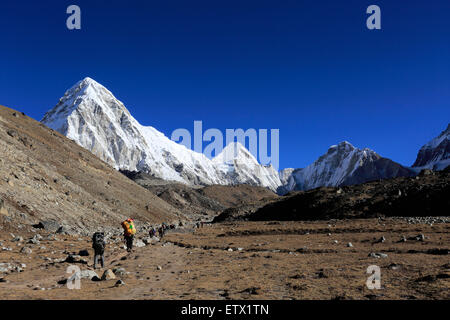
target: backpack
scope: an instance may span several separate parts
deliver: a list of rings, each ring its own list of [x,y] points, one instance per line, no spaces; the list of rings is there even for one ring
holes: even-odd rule
[[[134,225],[134,223],[135,222],[126,220],[122,222],[122,226],[124,230],[126,235],[128,236],[132,236],[132,235],[136,234],[136,229]]]
[[[94,251],[101,254],[104,252],[105,246],[106,244],[104,240],[104,233],[102,232],[95,232],[92,239]]]

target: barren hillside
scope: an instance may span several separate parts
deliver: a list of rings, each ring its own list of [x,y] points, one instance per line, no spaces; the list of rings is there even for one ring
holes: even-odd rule
[[[179,211],[161,199],[124,176],[77,144],[40,123],[15,110],[0,106],[0,224],[23,227],[45,220],[54,220],[65,228],[67,232],[82,232],[86,234],[105,226],[117,227],[122,219],[132,216],[140,222],[158,223],[164,221],[185,220]]]
[[[239,206],[226,210],[214,220],[217,222],[239,220],[267,221],[272,220],[313,220],[326,219],[369,218],[381,216],[444,216],[448,215],[450,204],[450,168],[443,171],[424,170],[416,177],[404,177],[370,182],[358,185],[346,186],[339,188],[318,188],[308,191],[294,192],[269,203],[265,205],[250,205]]]
[[[125,175],[141,186],[147,189],[174,207],[177,208],[194,220],[209,220],[222,212],[226,209],[232,207],[246,205],[263,205],[270,201],[278,199],[278,195],[266,188],[242,184],[233,186],[223,185],[215,185],[203,187],[197,186],[191,186],[171,181],[166,181],[142,172],[120,171]]]

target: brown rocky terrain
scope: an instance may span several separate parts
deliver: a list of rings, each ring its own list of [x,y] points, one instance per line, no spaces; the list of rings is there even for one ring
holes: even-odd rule
[[[123,219],[131,216],[141,222],[156,223],[183,220],[187,219],[181,212],[150,192],[134,183],[86,150],[67,138],[19,112],[0,105],[0,226],[7,228],[26,228],[41,221],[54,220],[64,228],[66,232],[82,232],[90,234],[100,228],[110,227],[117,229]]]
[[[108,268],[112,271],[114,279],[96,281],[86,278],[81,280],[81,288],[70,290],[62,280],[69,278],[67,267],[77,265],[85,273],[92,273],[92,251],[89,238],[65,235],[50,236],[37,230],[18,239],[4,232],[0,233],[2,245],[12,250],[0,252],[0,299],[361,299],[450,299],[450,266],[449,262],[450,224],[448,218],[438,218],[432,223],[388,218],[293,222],[240,222],[209,225],[195,230],[179,229],[166,235],[163,242],[153,241],[149,245],[136,248],[133,253],[127,254],[121,246],[121,239],[111,239],[107,245],[105,268],[96,270],[99,279]],[[368,277],[367,268],[371,265],[379,266],[381,274],[381,289],[370,289],[365,285]],[[36,237],[37,231],[43,235],[38,244],[27,242]],[[69,254],[76,254],[87,249],[89,256],[73,256],[68,260]],[[124,284],[116,286],[117,280],[122,280]]]
[[[368,182],[360,185],[344,186],[340,188],[328,188],[324,187],[306,191],[294,192],[266,204],[248,205],[227,209],[222,214],[215,218],[216,222],[224,221],[243,220],[263,221],[274,220],[308,220],[346,218],[366,218],[382,216],[443,216],[448,215],[450,204],[450,167],[443,171],[423,170],[417,177],[405,177]]]
[[[21,113],[4,107],[0,107],[0,299],[406,299],[449,299],[450,275],[449,252],[450,248],[449,189],[449,170],[441,172],[424,171],[418,177],[393,179],[337,188],[321,188],[280,197],[263,188],[247,186],[214,186],[194,188],[138,174],[128,178],[71,141]],[[107,231],[106,267],[94,271],[91,238],[93,231]],[[135,217],[138,231],[134,252],[127,254],[123,247],[120,222],[128,216]],[[175,223],[185,220],[184,227],[169,231],[162,240],[148,237],[148,227],[162,222]],[[366,286],[368,267],[374,265],[381,269],[381,289],[371,289]],[[80,290],[67,288],[68,267],[80,267],[81,286]],[[193,221],[209,219],[224,209],[215,222],[196,229],[192,228]]]
[[[122,173],[135,182],[153,193],[174,207],[185,213],[194,220],[210,220],[226,209],[232,207],[250,205],[260,205],[278,199],[278,195],[266,188],[262,187],[246,185],[239,185],[231,186],[227,185],[197,186],[189,186],[184,184],[162,180],[142,172],[138,172],[122,171]]]

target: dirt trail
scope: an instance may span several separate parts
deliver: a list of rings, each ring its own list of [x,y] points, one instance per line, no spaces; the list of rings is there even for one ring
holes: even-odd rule
[[[34,247],[31,256],[18,253],[21,247],[6,239],[2,245],[12,247],[12,252],[0,252],[0,262],[15,262],[28,264],[24,272],[1,275],[7,282],[0,282],[0,299],[450,299],[450,266],[448,258],[450,243],[450,223],[412,225],[401,221],[383,221],[371,220],[266,223],[256,222],[222,224],[201,228],[189,233],[178,232],[167,234],[163,241],[140,248],[129,254],[122,248],[123,243],[107,244],[106,268],[124,268],[127,273],[112,280],[96,282],[84,279],[80,290],[70,290],[56,282],[68,276],[65,272],[69,264],[62,262],[47,262],[45,258],[64,258],[63,250],[76,252],[82,249],[89,249],[88,264],[77,264],[82,269],[92,269],[92,252],[89,238],[78,239],[68,236],[57,241],[42,241],[40,245]],[[370,290],[366,287],[367,269],[371,264],[381,267],[382,286],[381,290]],[[423,233],[426,239],[400,242],[401,237],[410,238]],[[369,253],[383,253],[388,256],[382,258],[370,257]],[[114,286],[118,279],[122,279],[126,284],[119,287]],[[104,270],[96,270],[100,277]],[[385,237],[385,241],[377,242],[381,237]],[[46,246],[44,251],[38,246]]]

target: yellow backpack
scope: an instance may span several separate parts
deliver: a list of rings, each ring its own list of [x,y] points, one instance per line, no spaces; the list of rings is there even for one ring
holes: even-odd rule
[[[134,225],[134,222],[126,220],[127,221],[122,222],[122,226],[124,230],[126,235],[130,236],[136,234],[136,229]]]

